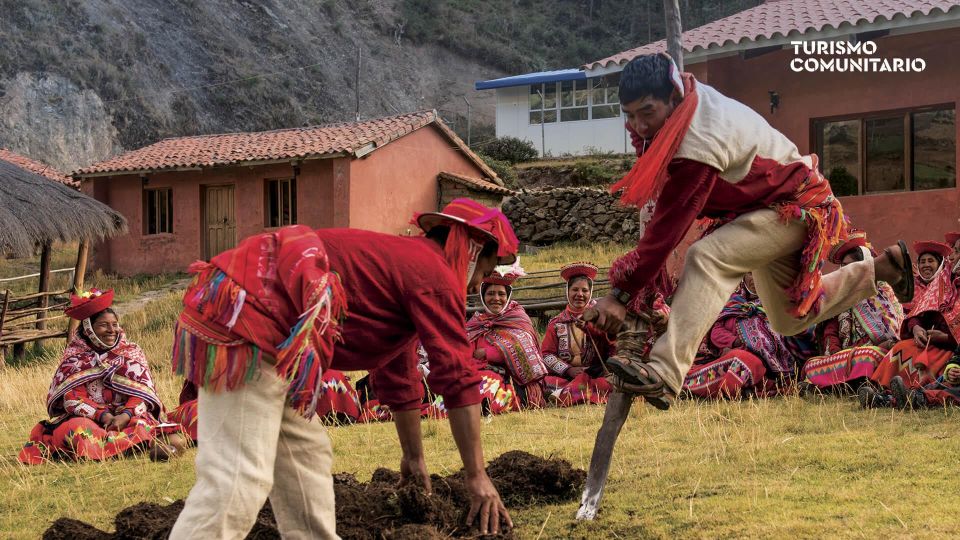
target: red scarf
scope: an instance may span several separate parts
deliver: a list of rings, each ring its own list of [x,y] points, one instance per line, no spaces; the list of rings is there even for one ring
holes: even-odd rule
[[[942,317],[955,340],[960,341],[960,297],[954,277],[947,265],[943,265],[922,292],[916,296],[910,314],[910,318],[915,318],[927,312],[936,313]],[[911,336],[906,331],[908,326],[905,321],[901,328],[901,337],[908,340]]]
[[[641,206],[658,197],[667,179],[667,168],[688,130],[699,101],[695,79],[692,74],[684,73],[682,77],[684,85],[684,97],[654,137],[648,149],[638,148],[639,157],[630,171],[618,182],[609,189],[612,194],[622,189],[621,202],[625,205]],[[635,137],[636,133],[628,126],[635,148],[639,141]]]
[[[150,412],[158,418],[162,410],[162,404],[156,392],[145,355],[140,347],[134,343],[125,340],[125,336],[121,335],[117,345],[105,353],[99,353],[80,337],[75,337],[67,347],[52,380],[47,397],[47,410],[51,418],[64,414],[63,397],[69,391],[94,380],[101,379],[105,387],[123,395],[139,397],[148,405]]]

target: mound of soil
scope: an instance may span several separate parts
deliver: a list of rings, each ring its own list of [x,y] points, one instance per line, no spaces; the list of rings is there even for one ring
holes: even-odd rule
[[[446,477],[431,475],[433,494],[428,496],[421,486],[411,484],[398,488],[399,472],[381,468],[375,471],[369,483],[361,483],[352,474],[342,473],[334,475],[337,533],[346,540],[381,540],[434,539],[477,536],[476,529],[466,527],[465,520],[469,497],[462,471]],[[586,476],[585,471],[573,468],[569,462],[559,459],[545,459],[520,451],[510,451],[488,463],[488,473],[509,509],[576,500]],[[183,500],[165,506],[149,503],[140,503],[122,510],[115,517],[115,533],[107,533],[85,523],[67,518],[59,518],[43,534],[43,540],[165,540],[183,507]],[[281,538],[268,501],[259,513],[256,523],[247,538],[261,540]],[[514,538],[513,532],[507,532],[499,538]]]

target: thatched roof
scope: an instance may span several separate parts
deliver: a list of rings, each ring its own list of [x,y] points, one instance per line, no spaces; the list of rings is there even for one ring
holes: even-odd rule
[[[127,224],[123,216],[102,203],[67,186],[38,175],[7,161],[0,159],[0,253],[18,256],[29,256],[37,244],[60,241],[94,240],[117,235],[126,232]]]

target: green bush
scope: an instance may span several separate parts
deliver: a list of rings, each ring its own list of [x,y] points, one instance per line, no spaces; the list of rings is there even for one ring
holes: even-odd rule
[[[481,153],[479,155],[490,168],[494,170],[507,188],[517,190],[517,176],[510,163],[506,161],[496,159],[490,156]]]
[[[856,177],[849,173],[845,167],[833,167],[830,171],[827,177],[831,186],[833,193],[837,196],[849,196],[858,194],[858,182]]]
[[[513,164],[529,161],[538,158],[538,152],[532,143],[528,141],[513,137],[506,136],[497,138],[485,144],[483,148],[483,153],[491,158],[495,160]]]

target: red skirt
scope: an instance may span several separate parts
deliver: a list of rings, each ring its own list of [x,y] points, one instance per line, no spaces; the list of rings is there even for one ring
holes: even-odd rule
[[[612,391],[612,387],[606,379],[601,377],[594,378],[585,373],[581,373],[572,379],[551,375],[544,378],[547,393],[553,398],[555,404],[562,407],[572,406],[582,404],[605,404],[608,396]]]
[[[831,355],[814,357],[807,360],[803,367],[803,379],[821,389],[846,384],[859,379],[864,379],[872,375],[885,356],[884,350],[874,346],[861,346],[843,350]]]
[[[913,339],[899,341],[887,354],[877,367],[870,379],[884,387],[888,387],[892,378],[899,375],[909,388],[918,389],[925,385],[935,381],[950,361],[952,356],[952,351],[932,346],[922,349],[917,346]]]
[[[742,349],[733,349],[717,359],[704,364],[694,364],[685,378],[683,388],[695,396],[706,398],[740,397],[745,391],[752,391],[755,395],[763,397],[774,395],[778,393],[775,383],[765,377],[767,369],[762,360],[752,353]]]
[[[19,454],[18,459],[23,464],[40,464],[54,458],[79,461],[86,459],[99,461],[120,455],[139,447],[145,447],[160,433],[180,432],[179,428],[159,428],[159,424],[151,415],[133,417],[122,431],[107,431],[91,419],[84,417],[69,417],[57,423],[43,421],[37,424],[31,432],[29,440]]]

